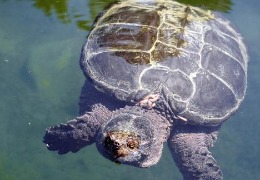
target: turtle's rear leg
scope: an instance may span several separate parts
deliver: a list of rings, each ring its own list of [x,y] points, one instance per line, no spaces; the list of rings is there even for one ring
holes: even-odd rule
[[[217,163],[212,154],[208,149],[213,146],[213,142],[217,139],[218,129],[219,131],[220,126],[214,127],[199,127],[188,125],[183,126],[176,126],[173,131],[168,141],[168,144],[171,151],[173,157],[179,169],[183,176],[184,180],[219,180],[223,179],[222,173]]]

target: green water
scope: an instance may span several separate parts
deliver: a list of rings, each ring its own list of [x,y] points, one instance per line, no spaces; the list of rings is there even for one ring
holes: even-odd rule
[[[48,151],[42,141],[45,128],[69,120],[77,115],[77,105],[81,87],[84,81],[83,75],[79,67],[78,62],[81,48],[85,40],[92,21],[97,14],[106,4],[99,0],[94,1],[80,0],[63,1],[45,0],[22,0],[18,1],[10,0],[0,0],[0,123],[0,180],[46,180],[76,180],[80,179],[103,180],[133,180],[137,179],[150,180],[156,180],[181,179],[180,174],[175,166],[168,149],[164,148],[163,157],[157,165],[147,169],[141,169],[112,163],[100,156],[94,145],[83,149],[75,154],[71,153],[61,156],[54,152]],[[250,60],[247,96],[239,111],[225,123],[221,129],[218,140],[212,150],[223,171],[225,180],[253,180],[260,179],[260,123],[259,119],[260,111],[260,61],[260,32],[260,2],[256,0],[245,1],[237,0],[233,4],[229,13],[225,15],[232,21],[245,39],[249,52]]]

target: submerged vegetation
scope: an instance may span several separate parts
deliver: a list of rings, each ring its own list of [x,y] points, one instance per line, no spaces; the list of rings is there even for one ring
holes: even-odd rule
[[[4,163],[6,160],[7,159],[0,156],[0,179],[3,180],[15,180],[15,178],[10,174],[12,173],[6,170],[8,169],[4,166],[7,164]]]

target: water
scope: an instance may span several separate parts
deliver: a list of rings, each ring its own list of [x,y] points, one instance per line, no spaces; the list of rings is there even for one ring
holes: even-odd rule
[[[94,145],[83,149],[75,154],[71,153],[61,156],[47,150],[45,146],[41,141],[46,127],[67,121],[77,115],[77,108],[78,98],[84,78],[78,64],[81,47],[85,40],[92,21],[97,14],[106,4],[101,1],[72,1],[34,0],[28,1],[0,0],[0,123],[0,180],[26,180],[30,179],[49,180],[55,179],[72,180],[80,179],[109,180],[116,179],[133,180],[141,178],[145,180],[165,179],[182,179],[171,157],[168,149],[164,148],[163,156],[159,163],[153,167],[146,169],[141,169],[112,163],[100,156]],[[260,146],[259,142],[260,132],[260,123],[259,119],[260,111],[260,96],[259,92],[260,86],[260,75],[259,71],[260,65],[260,44],[259,40],[260,20],[260,3],[256,0],[246,1],[238,0],[233,3],[232,10],[226,15],[235,25],[245,39],[248,49],[250,58],[247,95],[239,111],[222,126],[218,140],[212,150],[224,174],[224,178],[229,180],[260,179]]]

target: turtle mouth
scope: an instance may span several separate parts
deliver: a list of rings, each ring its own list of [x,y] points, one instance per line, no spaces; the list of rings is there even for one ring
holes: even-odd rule
[[[123,131],[110,131],[105,133],[103,144],[108,153],[112,159],[116,162],[118,162],[117,159],[121,157],[125,157],[131,154],[139,149],[141,142],[141,138],[136,133]]]

